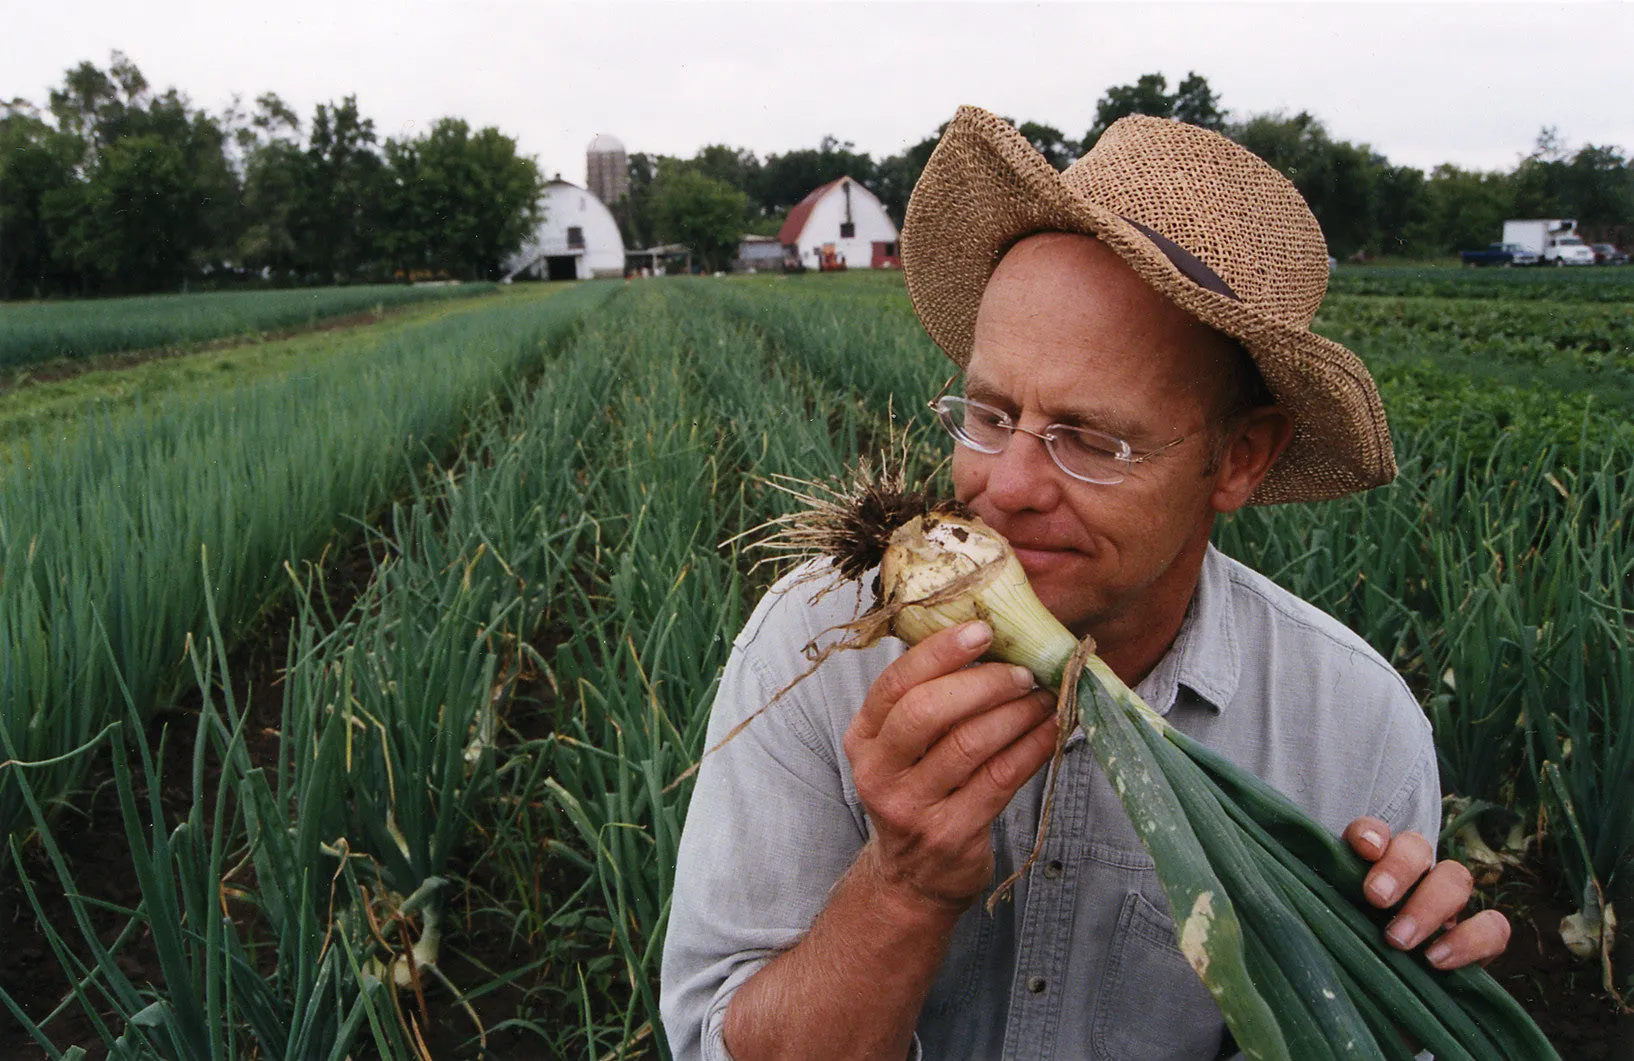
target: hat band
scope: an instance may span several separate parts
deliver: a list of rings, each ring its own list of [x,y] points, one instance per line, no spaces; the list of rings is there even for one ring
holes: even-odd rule
[[[1223,279],[1198,258],[1171,240],[1146,225],[1127,217],[1121,218],[1146,236],[1184,276],[1205,289],[1240,302],[1240,298]]]

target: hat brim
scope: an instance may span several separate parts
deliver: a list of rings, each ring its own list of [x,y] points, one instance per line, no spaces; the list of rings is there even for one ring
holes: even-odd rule
[[[1207,325],[1238,340],[1255,361],[1277,401],[1291,414],[1295,429],[1290,444],[1248,501],[1253,505],[1329,499],[1387,483],[1395,477],[1396,467],[1386,418],[1370,373],[1352,351],[1305,328],[1266,314],[1227,294],[1206,289],[1184,274],[1156,244],[1127,219],[1069,187],[1052,165],[1009,125],[976,108],[963,107],[949,125],[914,189],[901,237],[903,265],[913,307],[930,336],[961,367],[968,365],[980,299],[1000,259],[1017,240],[1034,233],[1061,231],[1094,236],[1114,251],[1143,281]]]

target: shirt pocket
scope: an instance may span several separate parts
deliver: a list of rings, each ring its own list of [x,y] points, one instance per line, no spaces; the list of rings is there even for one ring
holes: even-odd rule
[[[1102,976],[1093,1031],[1094,1057],[1102,1061],[1181,1061],[1187,1059],[1210,1061],[1218,1054],[1224,1024],[1217,1006],[1176,945],[1173,921],[1139,892],[1127,892],[1119,910],[1116,928]]]

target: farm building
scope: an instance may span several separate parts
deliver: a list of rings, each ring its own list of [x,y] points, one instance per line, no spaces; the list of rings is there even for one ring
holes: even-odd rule
[[[507,279],[519,276],[536,279],[565,280],[623,276],[625,269],[625,250],[616,220],[604,204],[587,190],[558,179],[549,183],[540,199],[543,219],[536,233],[507,264]]]
[[[627,197],[629,188],[627,152],[621,141],[609,134],[599,134],[590,143],[587,150],[587,188],[603,203],[610,206]]]
[[[782,270],[784,251],[777,237],[752,235],[742,237],[732,267],[734,272],[776,272]]]
[[[793,208],[779,231],[778,239],[789,262],[811,268],[822,267],[826,255],[831,266],[841,264],[848,268],[899,268],[898,231],[878,198],[864,186],[849,177],[842,177],[812,191]]]

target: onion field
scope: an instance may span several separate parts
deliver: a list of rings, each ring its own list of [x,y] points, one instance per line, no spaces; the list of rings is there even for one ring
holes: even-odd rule
[[[311,325],[324,319],[436,299],[473,296],[494,291],[492,284],[422,285],[389,284],[331,288],[126,297],[87,301],[25,302],[0,304],[0,370],[58,358],[74,359],[124,351],[174,347],[227,337],[252,337],[265,332]]]
[[[0,988],[0,1056],[195,1059],[669,1057],[657,1014],[657,977],[676,849],[714,684],[736,631],[775,573],[748,544],[755,528],[791,507],[776,478],[819,479],[905,438],[915,476],[935,478],[950,447],[923,408],[951,371],[915,321],[898,275],[664,279],[525,290],[389,333],[356,328],[346,354],[224,387],[99,408],[0,448],[0,823],[10,843],[0,876]],[[1634,1044],[1615,996],[1634,1002],[1634,934],[1607,915],[1634,909],[1634,316],[1634,283],[1619,270],[1532,274],[1357,269],[1340,272],[1316,326],[1369,361],[1391,414],[1402,475],[1393,485],[1341,502],[1246,511],[1219,526],[1217,544],[1353,626],[1400,669],[1434,723],[1447,799],[1444,847],[1477,870],[1480,901],[1507,909],[1520,937],[1574,914],[1586,957],[1495,971],[1535,1014],[1577,998],[1603,1045]]]

